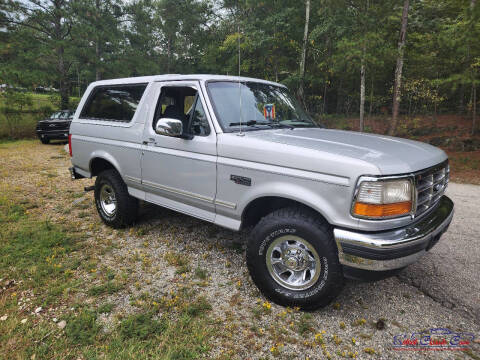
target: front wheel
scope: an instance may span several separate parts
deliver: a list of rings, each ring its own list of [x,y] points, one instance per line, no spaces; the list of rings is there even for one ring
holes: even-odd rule
[[[108,225],[114,228],[121,228],[131,224],[135,221],[137,215],[138,205],[138,200],[130,196],[126,185],[117,171],[113,169],[109,169],[104,171],[98,175],[95,184],[95,201],[97,210],[103,222]]]
[[[50,143],[50,139],[46,137],[41,137],[40,140],[42,144],[48,144]]]
[[[298,307],[304,310],[313,310],[327,305],[335,298],[342,289],[344,280],[341,265],[339,264],[337,251],[329,224],[312,211],[299,207],[292,207],[275,211],[263,218],[254,228],[247,247],[247,264],[252,279],[265,296],[275,303],[285,306]]]

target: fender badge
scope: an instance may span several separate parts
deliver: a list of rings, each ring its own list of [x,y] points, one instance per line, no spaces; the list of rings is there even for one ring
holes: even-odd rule
[[[239,185],[250,186],[252,181],[251,178],[235,175],[231,175],[230,178],[230,180]]]

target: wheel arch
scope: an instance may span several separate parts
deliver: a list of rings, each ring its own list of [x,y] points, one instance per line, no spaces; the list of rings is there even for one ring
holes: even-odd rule
[[[118,162],[110,154],[101,152],[103,153],[95,153],[93,154],[89,163],[89,168],[91,176],[96,176],[105,170],[110,169],[115,169],[120,175],[121,173],[120,168]]]
[[[260,196],[253,199],[243,208],[241,219],[241,228],[245,228],[256,225],[260,220],[261,218],[274,211],[283,208],[296,206],[297,207],[301,207],[315,214],[330,224],[330,221],[326,215],[315,206],[306,201],[303,201],[284,194],[280,194],[276,195],[272,195]]]

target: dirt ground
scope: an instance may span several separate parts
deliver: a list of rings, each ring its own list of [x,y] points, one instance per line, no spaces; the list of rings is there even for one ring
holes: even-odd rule
[[[51,322],[73,310],[67,304],[84,303],[96,309],[103,303],[112,304],[112,310],[98,317],[96,321],[105,333],[113,332],[119,321],[126,316],[143,310],[146,302],[170,301],[173,306],[161,308],[160,312],[175,311],[176,298],[169,295],[188,289],[204,297],[210,305],[209,324],[215,331],[207,345],[206,358],[233,359],[252,359],[269,358],[292,359],[354,358],[367,359],[407,359],[415,358],[438,359],[480,359],[480,346],[478,342],[469,345],[467,351],[433,351],[405,352],[393,350],[393,340],[396,335],[425,331],[432,328],[448,328],[456,332],[471,332],[480,337],[480,287],[478,277],[480,219],[476,207],[480,199],[480,186],[451,184],[448,193],[456,204],[456,214],[450,230],[426,256],[397,276],[373,283],[347,282],[343,291],[334,304],[313,313],[303,313],[295,309],[287,309],[268,302],[251,282],[245,263],[245,240],[249,234],[231,232],[199,220],[151,205],[142,205],[138,224],[127,230],[112,230],[101,223],[94,206],[92,191],[84,194],[83,187],[94,184],[91,178],[72,182],[68,174],[69,158],[60,144],[42,145],[34,140],[0,145],[0,189],[19,202],[27,199],[37,204],[28,211],[30,216],[66,226],[85,234],[91,266],[80,267],[73,275],[84,289],[68,295],[68,299],[43,316],[42,321]],[[115,291],[97,294],[88,289],[102,284],[99,272],[123,273],[124,285]],[[80,358],[87,358],[85,350],[77,346],[73,352]],[[84,254],[74,252],[73,256],[83,262]],[[30,313],[39,305],[34,300],[29,306]],[[0,342],[0,349],[8,350],[8,344]],[[452,178],[457,178],[453,169]]]

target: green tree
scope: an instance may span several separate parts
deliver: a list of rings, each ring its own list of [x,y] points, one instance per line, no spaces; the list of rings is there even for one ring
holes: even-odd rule
[[[326,106],[327,86],[336,87],[337,113],[343,108],[347,113],[351,110],[353,102],[358,104],[360,116],[360,129],[363,129],[366,97],[366,80],[369,72],[371,72],[370,104],[372,109],[374,83],[375,77],[381,78],[382,72],[378,70],[385,68],[391,63],[392,51],[388,30],[389,19],[391,12],[391,3],[387,1],[379,3],[375,3],[368,0],[341,1],[324,1],[325,6],[319,9],[318,14],[320,20],[312,32],[311,38],[314,43],[312,51],[320,56],[312,61],[318,65],[312,68],[314,77],[324,78],[323,102]],[[377,23],[383,23],[384,27],[379,27]],[[349,95],[344,97],[345,92]]]
[[[154,21],[155,33],[158,34],[158,48],[162,57],[164,58],[165,67],[164,71],[168,73],[182,71],[191,72],[199,69],[204,51],[203,49],[208,42],[210,34],[210,23],[213,17],[213,4],[207,0],[159,0],[153,3],[155,11]]]
[[[4,22],[14,29],[21,27],[32,31],[22,33],[28,36],[28,43],[34,44],[38,42],[42,45],[40,49],[43,50],[37,56],[47,60],[45,65],[54,68],[54,74],[55,82],[59,88],[62,103],[62,107],[68,107],[69,99],[69,73],[72,62],[68,52],[67,45],[71,38],[72,21],[71,12],[71,2],[67,0],[23,0],[21,1],[14,1],[2,2],[0,8]]]
[[[86,64],[92,66],[95,80],[99,80],[103,78],[105,74],[114,74],[115,70],[111,68],[119,54],[118,49],[120,48],[123,34],[120,28],[121,22],[125,20],[124,6],[122,2],[117,0],[75,0],[72,4],[72,9],[75,14],[75,26],[73,27],[72,36],[74,43],[75,58],[78,64]]]
[[[455,53],[455,61],[459,64],[451,74],[446,79],[447,83],[459,84],[463,87],[470,87],[470,106],[472,114],[472,126],[471,131],[472,135],[476,132],[477,128],[476,120],[477,88],[480,82],[479,76],[480,62],[480,43],[478,39],[480,38],[480,7],[475,0],[465,1],[457,1],[453,0],[456,7],[460,9],[458,16],[455,20],[444,27],[443,39]]]
[[[302,43],[302,47],[300,60],[300,64],[299,75],[300,81],[298,91],[298,95],[301,100],[305,103],[304,94],[304,82],[306,62],[306,57],[309,31],[310,13],[311,0],[305,0],[305,18],[304,31]]]
[[[407,29],[409,6],[409,0],[404,0],[404,3],[402,15],[401,26],[398,44],[397,62],[395,70],[393,97],[392,117],[388,131],[388,135],[393,135],[396,129],[398,120],[399,107],[401,99],[401,86],[405,47]]]

